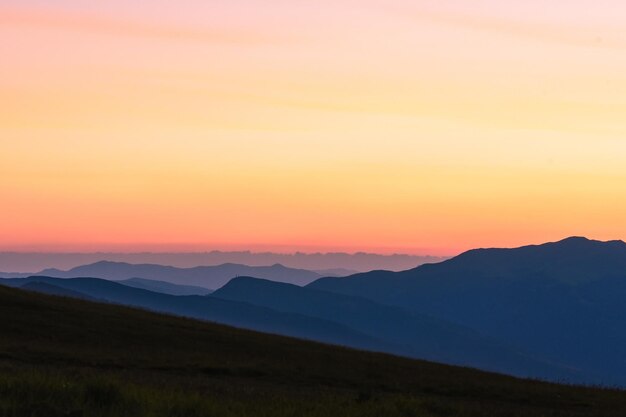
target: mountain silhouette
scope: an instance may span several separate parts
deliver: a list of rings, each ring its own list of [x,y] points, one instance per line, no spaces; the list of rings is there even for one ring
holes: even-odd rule
[[[522,417],[530,416],[575,417],[623,417],[626,406],[624,391],[594,387],[583,387],[541,382],[458,367],[282,337],[105,303],[97,303],[48,295],[0,286],[0,304],[4,318],[0,323],[0,401],[3,415],[41,417],[104,416],[218,416],[223,417],[260,416],[283,417],[341,416]]]
[[[215,266],[202,266],[191,268],[181,268],[152,264],[133,264],[121,262],[100,261],[95,263],[81,266],[65,271],[54,269],[47,269],[33,275],[67,278],[88,277],[108,279],[117,281],[136,278],[170,282],[175,284],[197,286],[213,290],[219,288],[236,276],[252,276],[282,282],[287,282],[299,285],[305,285],[321,277],[319,273],[307,270],[288,268],[278,264],[267,266],[253,267],[245,265],[227,263]]]
[[[132,278],[118,281],[118,283],[128,286],[171,295],[209,295],[212,291],[206,288],[196,286],[173,284],[169,282],[156,280],[152,280],[140,278]]]
[[[36,292],[44,294],[67,297],[82,299],[92,301],[96,301],[97,299],[76,291],[69,289],[60,287],[49,283],[43,282],[32,281],[25,284],[19,287],[24,290]]]
[[[237,277],[209,296],[164,294],[173,289],[162,284],[133,280],[158,291],[150,291],[96,278],[65,279],[45,277],[1,280],[6,285],[19,286],[41,282],[105,301],[222,323],[250,329],[455,364],[459,364],[508,373],[556,380],[626,386],[626,243],[619,241],[602,242],[574,236],[562,241],[510,249],[475,249],[441,263],[423,265],[404,272],[375,271],[339,278],[321,278],[304,287],[249,277]],[[105,268],[124,270],[127,265],[104,263]]]
[[[0,280],[5,285],[23,288],[42,286],[57,288],[59,295],[80,294],[77,298],[89,297],[104,301],[220,323],[248,329],[334,344],[453,364],[468,366],[520,376],[583,382],[591,380],[591,376],[522,353],[509,348],[502,343],[485,338],[473,331],[435,319],[408,312],[398,308],[379,305],[369,300],[302,288],[294,285],[249,278],[236,278],[213,296],[174,296],[131,287],[103,279],[89,278],[58,278],[34,276],[27,278]]]
[[[508,347],[503,343],[491,340],[467,328],[421,314],[413,313],[397,307],[383,305],[360,297],[354,297],[248,277],[240,277],[232,280],[225,286],[213,293],[214,297],[266,307],[278,311],[298,314],[336,322],[364,334],[406,348],[405,355],[444,363],[462,365],[528,377],[581,379],[573,371],[560,368],[555,364],[542,361]]]
[[[626,261],[626,244],[621,241],[600,242],[579,237],[573,237],[558,242],[507,249],[482,249],[472,250],[438,264],[428,264],[403,272],[374,271],[343,278],[323,278],[312,283],[306,288],[322,290],[366,298],[384,304],[396,306],[471,328],[487,336],[509,343],[524,351],[595,374],[600,374],[606,383],[626,385]]]
[[[18,288],[55,287],[64,291],[58,295],[77,294],[76,298],[88,297],[112,303],[143,308],[148,310],[210,321],[263,332],[283,335],[375,351],[390,351],[405,352],[400,348],[360,333],[343,325],[331,321],[295,314],[279,312],[263,307],[205,296],[174,296],[126,286],[122,284],[103,279],[91,278],[74,278],[68,279],[38,276],[28,278],[0,279],[0,284]]]

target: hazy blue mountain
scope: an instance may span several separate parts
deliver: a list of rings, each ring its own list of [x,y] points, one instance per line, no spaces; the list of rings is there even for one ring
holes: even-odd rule
[[[165,294],[176,295],[207,295],[213,291],[203,287],[187,285],[174,284],[166,281],[152,280],[140,278],[132,278],[128,279],[114,281],[130,287],[144,289]],[[0,276],[0,278],[26,278],[32,276],[40,276],[37,274],[17,274],[7,277]]]
[[[299,314],[337,322],[374,338],[406,347],[410,356],[440,362],[470,366],[517,375],[555,379],[564,378],[575,378],[574,373],[547,362],[525,355],[508,347],[502,343],[484,337],[472,330],[431,317],[407,311],[397,307],[382,305],[363,298],[354,297],[247,277],[240,277],[232,280],[227,285],[211,294],[215,297],[257,305],[279,311]]]
[[[34,273],[28,272],[30,273],[16,272],[0,272],[0,278],[24,278],[35,275]],[[330,276],[336,276],[334,275],[327,275]]]
[[[140,278],[133,278],[129,279],[117,281],[117,282],[122,284],[128,286],[171,295],[208,295],[213,291],[206,288],[195,286],[175,284],[165,281],[151,280]]]
[[[318,274],[322,277],[342,277],[352,275],[360,272],[358,271],[349,269],[341,268],[329,268],[331,269],[326,269],[314,270],[312,271]]]
[[[363,297],[380,303],[397,306],[459,324],[476,330],[483,334],[506,342],[545,358],[566,363],[593,373],[602,374],[605,382],[626,385],[626,272],[626,243],[619,241],[602,242],[575,237],[557,242],[511,249],[481,249],[469,251],[442,263],[425,265],[403,272],[375,271],[343,278],[324,278],[310,284],[307,288]]]
[[[178,252],[174,253],[160,252],[127,253],[113,252],[81,253],[0,252],[0,270],[15,272],[11,273],[0,272],[0,276],[9,277],[18,277],[13,273],[29,273],[29,276],[46,268],[55,268],[64,270],[101,261],[124,262],[134,264],[152,264],[169,265],[181,268],[188,268],[204,265],[217,265],[228,263],[256,266],[279,264],[292,268],[316,271],[334,269],[362,272],[377,269],[384,269],[398,271],[409,269],[424,263],[441,261],[445,259],[441,257],[397,254],[387,255],[368,253],[281,253],[240,251],[230,252],[215,251],[207,252]],[[333,272],[322,276],[344,275]]]
[[[25,290],[32,291],[46,294],[60,296],[76,298],[88,300],[92,301],[96,301],[96,299],[79,292],[57,286],[44,282],[28,282],[18,288]]]
[[[254,267],[237,264],[225,264],[214,266],[203,266],[191,268],[181,268],[152,264],[133,264],[118,262],[101,261],[92,264],[80,266],[66,271],[54,269],[48,269],[36,274],[37,275],[64,278],[91,277],[119,281],[134,278],[140,278],[152,280],[158,280],[183,285],[199,286],[204,288],[213,289],[219,288],[236,276],[252,276],[282,282],[287,282],[299,285],[305,285],[321,277],[318,273],[307,270],[288,268],[278,264],[267,266]]]
[[[404,349],[376,339],[334,322],[306,316],[275,311],[268,308],[205,296],[174,296],[131,287],[104,279],[88,278],[77,278],[67,279],[37,276],[26,278],[0,279],[0,284],[13,287],[25,287],[37,284],[37,288],[42,288],[42,284],[57,287],[66,291],[60,295],[79,294],[76,298],[90,297],[107,302],[143,308],[149,310],[205,320],[237,327],[300,338],[376,351],[384,351],[405,354]]]

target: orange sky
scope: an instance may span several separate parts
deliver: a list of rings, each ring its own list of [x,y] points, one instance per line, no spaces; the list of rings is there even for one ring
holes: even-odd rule
[[[150,2],[113,0],[109,2],[0,0],[0,249],[79,250],[203,250],[207,249],[334,250],[450,254],[477,246],[512,246],[579,235],[602,239],[626,239],[626,4],[618,0],[526,1],[501,0],[385,1],[279,1],[265,0]]]

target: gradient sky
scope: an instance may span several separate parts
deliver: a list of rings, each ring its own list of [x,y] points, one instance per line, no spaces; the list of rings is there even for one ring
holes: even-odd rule
[[[626,238],[626,5],[623,0],[440,0],[280,1],[276,0],[82,1],[0,1],[0,250],[220,249],[333,250],[450,254],[473,247],[518,245],[580,235],[601,239]]]

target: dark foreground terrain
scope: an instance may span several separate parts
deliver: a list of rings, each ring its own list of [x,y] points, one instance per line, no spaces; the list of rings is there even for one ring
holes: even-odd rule
[[[0,286],[0,416],[265,416],[269,417],[294,416],[598,416],[626,416],[626,392],[610,389],[576,387],[525,380],[467,369],[330,346],[136,310],[130,308],[39,294]]]

